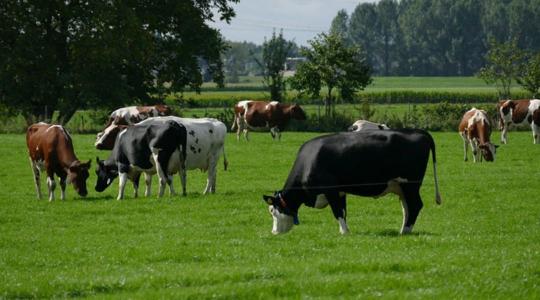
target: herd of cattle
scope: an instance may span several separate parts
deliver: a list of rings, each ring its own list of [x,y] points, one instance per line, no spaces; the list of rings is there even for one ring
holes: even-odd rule
[[[345,132],[317,137],[304,143],[300,149],[283,189],[270,196],[263,196],[273,220],[272,234],[288,232],[298,221],[298,210],[301,205],[318,208],[330,206],[343,234],[348,232],[346,221],[346,194],[375,197],[391,193],[398,195],[401,201],[403,213],[402,233],[411,232],[423,204],[419,192],[426,170],[430,151],[433,159],[436,204],[441,202],[437,181],[435,143],[429,132],[417,129],[391,130],[388,126],[359,119]],[[150,196],[152,175],[157,174],[159,181],[159,197],[163,195],[167,184],[171,195],[175,194],[172,182],[174,174],[180,173],[183,195],[186,195],[186,170],[200,169],[207,172],[207,182],[204,194],[216,192],[217,163],[223,153],[225,171],[228,164],[225,152],[226,125],[220,121],[210,118],[182,118],[170,115],[171,111],[166,105],[125,107],[112,112],[106,126],[97,136],[95,147],[100,150],[112,150],[106,160],[96,159],[96,192],[103,192],[118,176],[119,180],[118,200],[123,199],[126,182],[131,179],[137,198],[140,176],[145,173],[145,196]],[[54,200],[55,176],[59,177],[62,201],[64,200],[66,184],[71,183],[81,197],[88,195],[86,183],[92,161],[81,162],[75,154],[71,136],[63,126],[37,122],[28,128],[26,138],[37,196],[41,199],[40,172],[46,172],[49,201]],[[300,106],[271,102],[245,100],[238,102],[234,108],[234,120],[231,130],[237,129],[237,140],[243,131],[246,141],[250,130],[269,129],[273,139],[280,139],[282,131],[291,119],[306,120],[306,115]],[[459,125],[459,131],[464,143],[464,160],[467,161],[467,150],[470,144],[474,161],[494,161],[497,147],[490,140],[493,125],[485,111],[474,108],[465,113]],[[540,99],[500,101],[497,105],[501,142],[506,144],[508,127],[512,124],[531,124],[534,144],[540,143]]]

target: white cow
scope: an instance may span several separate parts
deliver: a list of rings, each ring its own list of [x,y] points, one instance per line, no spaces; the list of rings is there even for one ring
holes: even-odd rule
[[[383,124],[375,123],[370,121],[364,120],[357,120],[353,125],[348,128],[348,131],[356,131],[356,132],[364,130],[375,129],[387,130],[390,129],[387,125]]]
[[[225,155],[224,144],[227,131],[225,124],[216,119],[210,118],[183,118],[172,116],[167,116],[163,117],[155,117],[144,120],[137,124],[147,124],[155,122],[163,123],[169,120],[172,120],[184,126],[187,130],[186,155],[185,165],[187,170],[199,169],[208,172],[207,183],[204,194],[210,193],[215,193],[217,166],[221,153],[223,153],[225,171],[227,168],[228,162]],[[111,130],[107,130],[105,135],[101,138],[105,140],[110,141],[113,147],[117,136],[126,126],[113,124]],[[146,179],[147,190],[150,190],[151,177]],[[185,177],[182,177],[182,183],[185,184]]]

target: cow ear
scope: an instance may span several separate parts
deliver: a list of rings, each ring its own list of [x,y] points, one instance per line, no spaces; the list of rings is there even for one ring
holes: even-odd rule
[[[263,195],[263,201],[267,203],[269,205],[273,205],[273,203],[275,199],[275,197],[271,196]]]

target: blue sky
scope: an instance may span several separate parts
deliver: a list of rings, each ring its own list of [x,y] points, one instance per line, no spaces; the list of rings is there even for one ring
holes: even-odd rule
[[[330,24],[332,20],[340,9],[345,9],[349,15],[360,2],[374,2],[374,0],[241,0],[238,4],[234,5],[236,16],[230,24],[223,22],[214,22],[211,26],[218,28],[227,40],[238,41],[249,41],[261,45],[265,37],[271,37],[273,29],[277,31],[283,28],[285,38],[289,40],[294,40],[300,45],[304,45],[317,34],[324,31],[328,31]]]

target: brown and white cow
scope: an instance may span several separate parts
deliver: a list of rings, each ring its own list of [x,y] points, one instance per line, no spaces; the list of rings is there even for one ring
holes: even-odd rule
[[[473,108],[465,113],[459,125],[459,131],[464,143],[464,160],[468,161],[467,154],[468,144],[470,144],[473,154],[473,158],[474,162],[481,161],[483,157],[487,161],[494,161],[496,152],[497,145],[492,144],[490,141],[490,135],[492,130],[490,122],[485,111]]]
[[[160,104],[152,106],[132,106],[120,108],[112,112],[103,130],[97,134],[95,145],[97,149],[100,149],[98,145],[103,144],[102,138],[107,135],[107,131],[117,127],[110,125],[131,125],[136,124],[150,117],[165,116],[169,116],[171,113],[171,109],[167,105]]]
[[[245,139],[249,140],[248,134],[250,129],[253,130],[267,130],[269,129],[273,139],[277,137],[280,141],[282,131],[291,119],[302,120],[306,120],[306,114],[300,106],[295,104],[284,104],[274,101],[270,102],[260,101],[245,100],[237,103],[234,108],[235,118],[232,125],[231,130],[234,130],[237,126],[237,139],[238,141],[243,130]]]
[[[65,200],[65,193],[66,183],[72,183],[78,194],[84,198],[87,194],[86,181],[89,175],[90,161],[83,163],[79,161],[74,152],[72,139],[66,129],[59,125],[54,125],[43,123],[38,123],[30,126],[27,130],[26,138],[32,170],[34,174],[35,185],[38,199],[41,199],[40,178],[40,172],[44,170],[47,174],[47,181],[49,196],[49,201],[54,200],[54,190],[56,185],[54,178],[55,173],[60,178],[61,194],[61,199]]]
[[[507,143],[507,137],[508,127],[512,124],[520,125],[530,123],[533,135],[533,143],[536,144],[540,143],[540,100],[537,99],[527,100],[501,100],[497,105],[497,110],[499,114],[499,123],[501,131],[501,142],[505,144]]]

